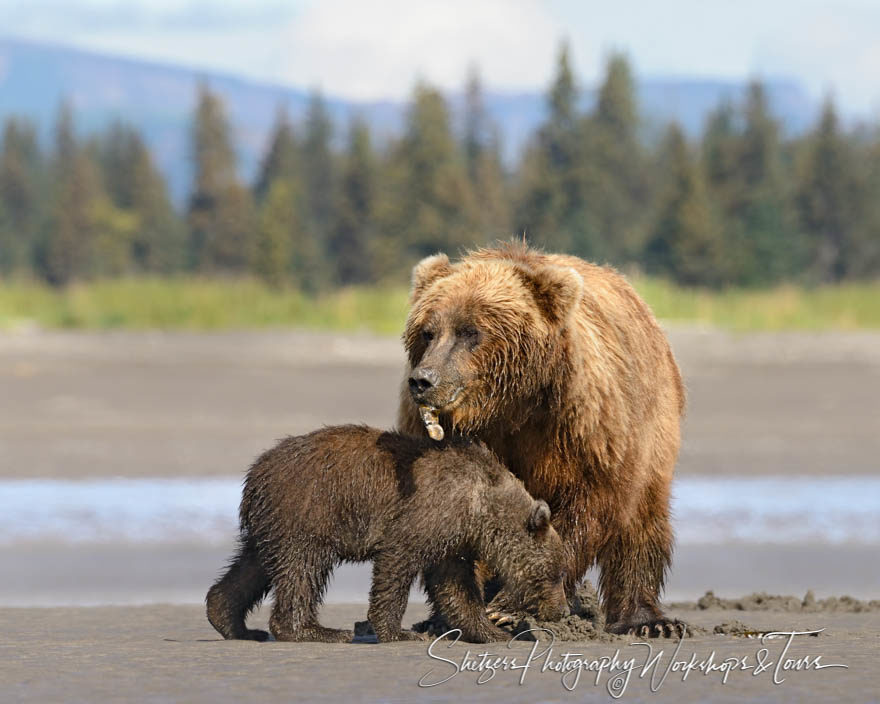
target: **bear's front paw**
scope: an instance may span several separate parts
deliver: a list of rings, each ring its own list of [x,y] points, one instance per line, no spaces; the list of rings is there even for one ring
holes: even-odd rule
[[[621,620],[608,626],[606,630],[611,633],[646,638],[683,638],[691,636],[690,627],[683,621],[663,616],[637,622]]]
[[[502,611],[495,610],[491,607],[486,607],[486,613],[488,618],[495,626],[500,627],[506,625],[510,625],[519,621],[518,617],[512,614]]]
[[[517,606],[506,590],[502,588],[486,606],[485,611],[490,621],[498,627],[511,624],[518,622],[518,618],[512,614],[517,610]]]

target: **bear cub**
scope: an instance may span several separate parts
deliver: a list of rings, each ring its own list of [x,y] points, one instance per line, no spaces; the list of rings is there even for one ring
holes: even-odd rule
[[[426,570],[425,586],[431,607],[451,627],[462,629],[461,639],[480,643],[509,637],[488,619],[475,564],[483,561],[501,578],[522,607],[545,620],[555,620],[569,613],[563,588],[565,553],[562,541],[550,523],[550,510],[545,502],[535,500],[485,446],[455,437],[438,444],[430,440],[361,426],[337,426],[286,439],[259,457],[247,472],[240,509],[240,545],[227,571],[211,588],[206,597],[208,620],[225,639],[266,640],[267,632],[247,628],[245,621],[250,610],[274,588],[274,603],[268,627],[278,641],[351,642],[353,631],[325,628],[318,623],[317,614],[331,570],[340,562],[374,561],[368,615],[379,642],[421,639],[417,634],[400,629],[412,582]]]

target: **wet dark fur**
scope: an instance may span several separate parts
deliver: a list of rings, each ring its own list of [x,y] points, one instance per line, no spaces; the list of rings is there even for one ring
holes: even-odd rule
[[[417,403],[438,407],[440,420],[447,432],[456,429],[483,440],[522,481],[533,496],[547,501],[569,553],[566,589],[570,594],[591,566],[598,563],[608,629],[617,632],[665,623],[658,599],[671,558],[673,539],[669,518],[669,491],[679,447],[679,426],[686,399],[680,373],[665,336],[647,306],[619,273],[570,256],[546,254],[518,242],[469,253],[456,263],[441,254],[425,259],[414,268],[410,312],[404,337],[408,358],[397,423],[402,431],[425,435]],[[430,379],[434,386],[420,394],[419,379]],[[503,591],[493,605],[500,610],[507,606]]]
[[[477,559],[489,563],[528,609],[557,618],[565,605],[562,577],[565,548],[550,523],[546,503],[532,499],[521,484],[484,446],[457,439],[442,443],[359,426],[340,426],[286,439],[260,457],[247,472],[240,510],[240,547],[227,572],[208,590],[207,618],[225,638],[266,640],[267,633],[245,627],[246,614],[273,588],[275,600],[269,626],[277,640],[347,642],[353,638],[352,631],[324,628],[317,622],[317,613],[331,570],[342,561],[374,561],[368,616],[380,642],[419,638],[400,627],[412,581],[426,568],[432,577],[424,581],[430,603],[449,624],[462,629],[464,639],[478,643],[505,637],[486,617],[481,584],[476,581],[474,566]]]

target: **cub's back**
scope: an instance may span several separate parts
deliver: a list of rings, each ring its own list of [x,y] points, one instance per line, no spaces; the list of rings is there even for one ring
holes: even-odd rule
[[[459,521],[475,509],[474,499],[484,493],[482,488],[496,484],[510,474],[485,447],[457,438],[438,443],[428,439],[356,425],[326,427],[302,436],[288,437],[259,457],[247,472],[240,510],[241,526],[259,540],[281,541],[310,539],[333,543],[343,552],[367,551],[379,543],[390,526],[402,519],[405,529],[430,533],[441,530],[447,540]]]
[[[377,444],[383,432],[364,426],[349,425],[323,428],[305,435],[288,437],[260,456],[247,472],[240,509],[241,526],[256,535],[272,538],[295,531],[298,535],[329,536],[344,530],[351,523],[360,524],[388,504],[393,492],[393,474],[385,452]]]

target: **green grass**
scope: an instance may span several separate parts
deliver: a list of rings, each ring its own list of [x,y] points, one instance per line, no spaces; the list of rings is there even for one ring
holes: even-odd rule
[[[814,330],[880,329],[880,282],[855,283],[809,288],[788,285],[767,289],[730,289],[719,291],[686,289],[662,280],[642,278],[634,281],[635,287],[653,309],[658,318],[669,323],[697,323],[738,331]]]
[[[215,330],[272,327],[299,327],[341,330],[365,330],[393,336],[401,332],[407,309],[407,290],[403,287],[351,288],[311,298],[291,289],[275,290],[249,279],[219,280],[192,278],[130,278],[77,284],[62,292],[30,281],[0,281],[0,329],[32,324],[50,328],[110,329],[114,328]],[[788,286],[764,290],[731,289],[719,292],[685,289],[660,279],[638,278],[633,283],[661,320],[671,323],[703,324],[739,331],[797,329],[880,329],[880,282],[852,284],[810,289]]]
[[[384,334],[399,334],[407,309],[407,293],[405,289],[344,289],[325,296],[310,298],[293,289],[271,289],[254,280],[233,280],[132,278],[77,284],[64,291],[56,291],[42,285],[29,282],[0,283],[0,327],[8,328],[32,322],[44,327],[61,328],[110,329],[114,328],[216,330],[291,326],[343,330],[367,330]]]

